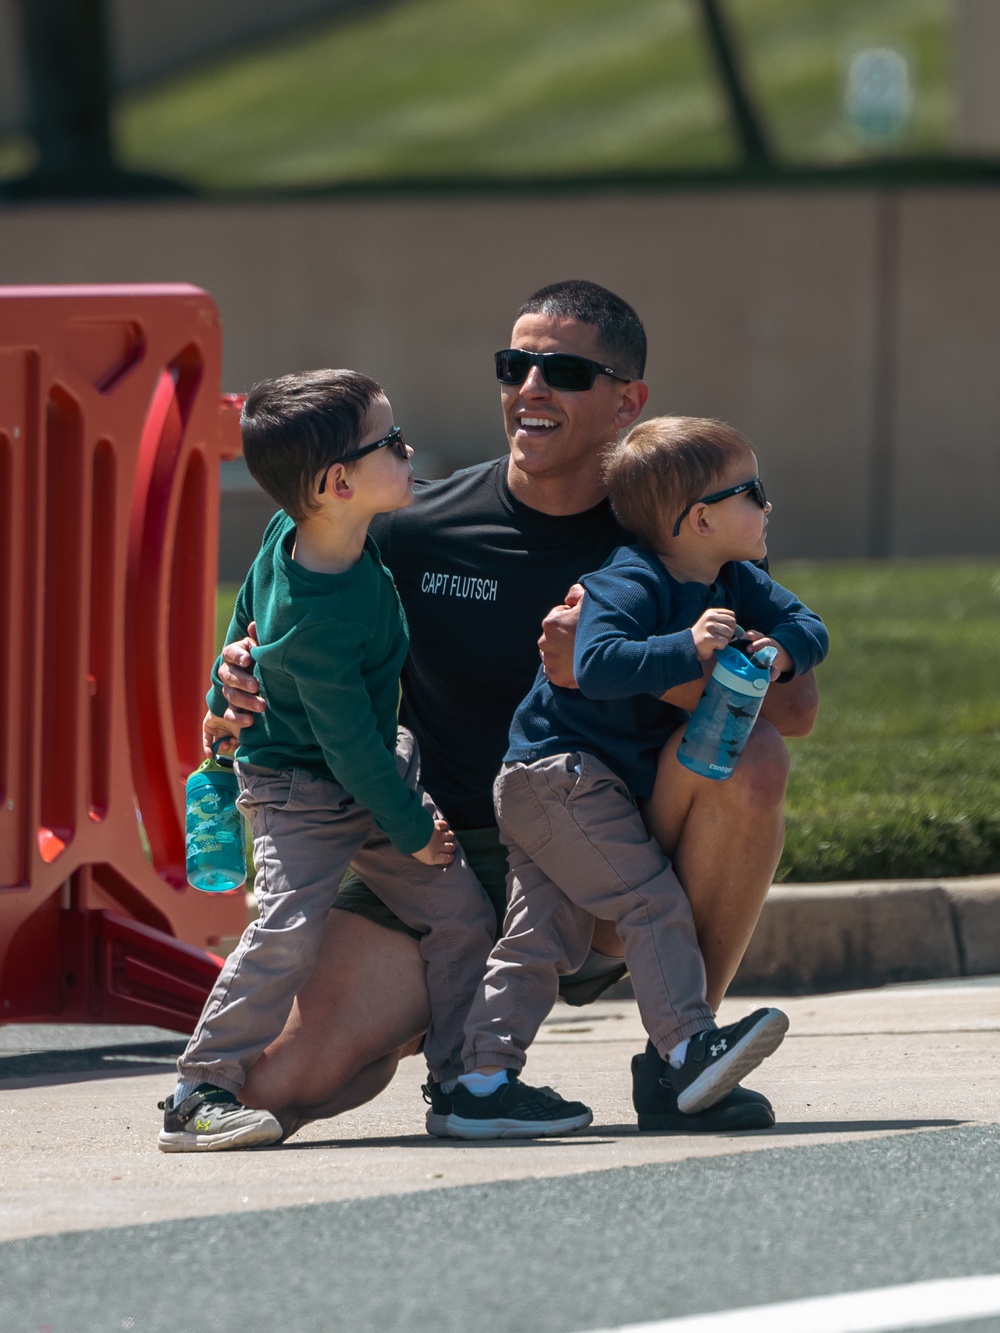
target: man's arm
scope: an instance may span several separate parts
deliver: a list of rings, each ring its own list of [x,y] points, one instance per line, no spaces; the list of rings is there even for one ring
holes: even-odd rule
[[[776,583],[764,572],[746,565],[738,565],[737,570],[748,604],[739,607],[745,625],[754,627],[747,630],[748,637],[758,641],[763,637],[788,652],[795,663],[795,674],[772,685],[764,699],[761,715],[785,737],[800,738],[809,735],[815,722],[819,706],[819,692],[813,668],[826,656],[829,646],[829,636],[822,620],[787,589]]]
[[[819,709],[819,692],[814,671],[809,671],[786,682],[773,684],[765,696],[760,715],[774,726],[781,735],[788,738],[801,738],[807,736],[813,728]]]
[[[575,638],[584,588],[575,583],[568,592],[564,603],[553,608],[543,620],[543,631],[538,644],[547,679],[553,684],[569,688],[576,687],[573,664]],[[810,671],[787,682],[774,685],[765,696],[761,716],[771,723],[782,736],[795,739],[807,736],[814,725],[819,706],[819,694],[814,671]],[[691,713],[703,692],[705,680],[710,672],[707,668],[702,679],[675,686],[662,696],[665,701]],[[226,696],[234,707],[240,703],[227,688]],[[225,649],[223,657],[231,662]],[[261,701],[253,699],[259,709]]]
[[[253,660],[249,651],[258,645],[255,622],[250,622],[246,637],[229,643],[223,648],[216,670],[220,688],[229,705],[223,719],[215,718],[216,723],[229,723],[230,734],[238,738],[240,730],[253,722],[255,714],[262,712],[266,709],[265,700],[259,695],[259,682],[253,674]]]

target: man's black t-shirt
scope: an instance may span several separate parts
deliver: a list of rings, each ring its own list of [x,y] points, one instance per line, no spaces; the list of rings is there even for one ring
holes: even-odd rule
[[[543,617],[581,575],[599,568],[616,547],[629,539],[605,501],[580,514],[554,517],[531,509],[513,497],[507,483],[507,457],[466,469],[441,481],[417,482],[413,506],[375,519],[371,531],[396,582],[409,623],[410,651],[402,676],[403,698],[400,719],[417,737],[422,757],[422,781],[454,828],[481,828],[493,824],[492,785],[505,753],[512,714],[533,683],[539,660],[537,645]]]

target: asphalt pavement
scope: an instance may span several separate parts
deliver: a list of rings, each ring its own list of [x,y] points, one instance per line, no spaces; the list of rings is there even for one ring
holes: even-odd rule
[[[723,1311],[923,1281],[1000,1273],[1000,976],[776,1000],[792,1018],[787,1041],[749,1082],[773,1099],[780,1121],[773,1131],[720,1136],[638,1135],[629,1100],[628,1060],[645,1042],[633,1003],[620,1001],[554,1011],[531,1054],[526,1078],[591,1102],[596,1120],[588,1132],[549,1142],[456,1143],[424,1134],[421,1062],[409,1059],[383,1097],[334,1121],[309,1126],[285,1146],[252,1152],[167,1156],[156,1151],[157,1100],[170,1090],[178,1035],[147,1029],[9,1027],[0,1030],[0,1329],[5,1333],[84,1333],[104,1329],[405,1330],[582,1333]],[[932,1325],[944,1332],[1000,1330],[1000,1310],[991,1318]],[[726,1023],[759,1001],[734,999],[719,1016]]]

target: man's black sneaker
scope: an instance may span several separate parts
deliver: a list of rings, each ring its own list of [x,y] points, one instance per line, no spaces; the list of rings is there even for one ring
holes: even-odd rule
[[[450,1136],[464,1139],[531,1138],[563,1135],[587,1126],[592,1122],[593,1112],[582,1103],[566,1101],[549,1088],[535,1088],[522,1083],[512,1071],[508,1071],[508,1081],[501,1088],[485,1097],[477,1096],[459,1082],[452,1095],[452,1112],[447,1118],[447,1132]]]
[[[768,1008],[758,1010],[734,1024],[701,1032],[690,1039],[683,1064],[678,1070],[667,1065],[664,1073],[677,1095],[678,1109],[686,1114],[700,1111],[720,1101],[750,1072],[779,1046],[788,1027],[788,1017],[780,1010]]]
[[[665,1074],[666,1064],[649,1041],[645,1052],[633,1056],[631,1064],[633,1082],[632,1101],[637,1114],[639,1132],[720,1133],[747,1130],[769,1129],[776,1123],[772,1105],[763,1094],[737,1086],[723,1099],[700,1112],[686,1115],[678,1110],[677,1095]]]
[[[281,1139],[283,1131],[278,1121],[270,1112],[245,1107],[231,1092],[204,1082],[175,1108],[173,1094],[157,1105],[164,1111],[164,1122],[158,1138],[159,1149],[164,1152],[192,1152],[247,1148],[271,1144]]]
[[[429,1108],[425,1120],[427,1132],[431,1135],[439,1137],[450,1137],[447,1122],[452,1110],[453,1102],[452,1094],[444,1092],[440,1084],[428,1076],[428,1082],[421,1087],[423,1097]]]
[[[572,1007],[582,1007],[598,999],[601,995],[628,975],[627,964],[623,961],[610,970],[584,980],[576,980],[573,974],[560,977],[559,984],[559,998]]]

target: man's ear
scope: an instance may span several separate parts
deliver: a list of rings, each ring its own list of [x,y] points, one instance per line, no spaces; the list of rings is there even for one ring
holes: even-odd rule
[[[624,386],[616,417],[619,429],[624,429],[632,425],[642,412],[648,399],[649,391],[648,385],[643,381],[638,379],[627,382]]]

